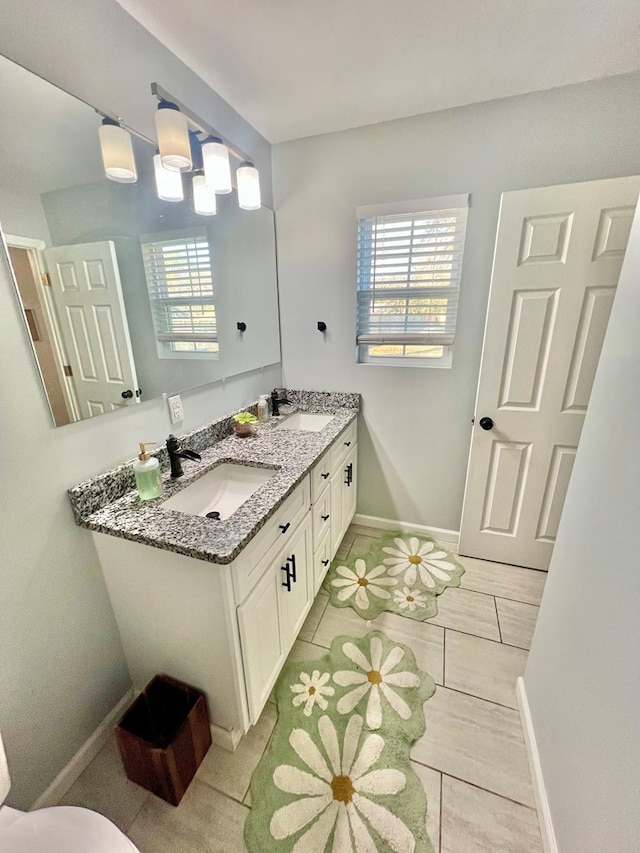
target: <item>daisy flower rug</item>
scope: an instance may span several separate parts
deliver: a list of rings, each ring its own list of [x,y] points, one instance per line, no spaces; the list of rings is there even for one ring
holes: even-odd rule
[[[363,619],[372,620],[385,610],[421,621],[435,616],[437,612],[436,597],[448,587],[458,587],[464,570],[452,554],[429,537],[396,532],[383,535],[366,553],[349,556],[346,560],[334,560],[328,571],[324,585],[331,597],[331,604],[337,607],[351,606]]]
[[[434,853],[425,829],[427,802],[423,787],[410,765],[410,747],[426,730],[422,704],[436,692],[433,679],[418,668],[412,650],[375,630],[361,639],[340,636],[333,641],[330,652],[320,660],[286,665],[275,689],[279,717],[270,743],[251,780],[252,808],[245,825],[245,844],[251,853]]]

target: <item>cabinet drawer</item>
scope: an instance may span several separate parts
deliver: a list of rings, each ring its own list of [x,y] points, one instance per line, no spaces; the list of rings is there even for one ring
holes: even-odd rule
[[[237,604],[243,600],[258,581],[280,548],[284,548],[301,520],[310,509],[310,481],[308,475],[267,522],[263,528],[232,563],[232,572],[233,584]]]
[[[346,456],[355,445],[357,441],[357,420],[354,420],[349,426],[336,440],[332,445],[330,450],[331,454],[331,472],[333,475]]]
[[[314,553],[313,572],[313,588],[314,596],[318,593],[329,567],[331,560],[331,537],[330,532],[328,529]]]
[[[311,475],[311,499],[315,503],[324,489],[328,486],[331,473],[331,450],[328,450],[317,463],[312,470]]]
[[[331,522],[330,513],[331,515],[331,494],[328,487],[315,501],[312,508],[313,530],[313,537],[314,549],[317,548],[324,535],[330,530]]]

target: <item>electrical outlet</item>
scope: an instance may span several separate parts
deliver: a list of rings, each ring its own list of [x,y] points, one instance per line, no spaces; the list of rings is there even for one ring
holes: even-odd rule
[[[184,419],[182,403],[180,395],[175,395],[167,399],[169,410],[171,423],[174,424]]]

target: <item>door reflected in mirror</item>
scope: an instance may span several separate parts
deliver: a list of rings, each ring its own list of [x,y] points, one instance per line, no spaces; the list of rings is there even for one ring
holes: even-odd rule
[[[0,221],[18,294],[54,423],[59,426],[195,387],[280,362],[274,218],[268,207],[253,211],[239,210],[234,195],[218,196],[218,214],[205,217],[195,214],[185,179],[185,200],[179,203],[158,200],[153,171],[154,146],[133,136],[138,179],[133,185],[105,179],[98,141],[99,114],[82,102],[0,56],[0,108],[4,117],[0,133],[3,157],[0,163]]]

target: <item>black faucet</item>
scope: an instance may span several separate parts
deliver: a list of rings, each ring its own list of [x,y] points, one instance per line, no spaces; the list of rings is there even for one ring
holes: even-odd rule
[[[279,405],[284,404],[292,404],[290,400],[286,398],[280,398],[278,389],[274,389],[271,394],[272,416],[276,417],[280,415],[279,409]]]
[[[171,478],[177,478],[183,475],[181,459],[187,459],[195,461],[201,461],[201,456],[197,452],[187,449],[181,450],[177,439],[173,434],[168,437],[166,444],[171,468]]]

